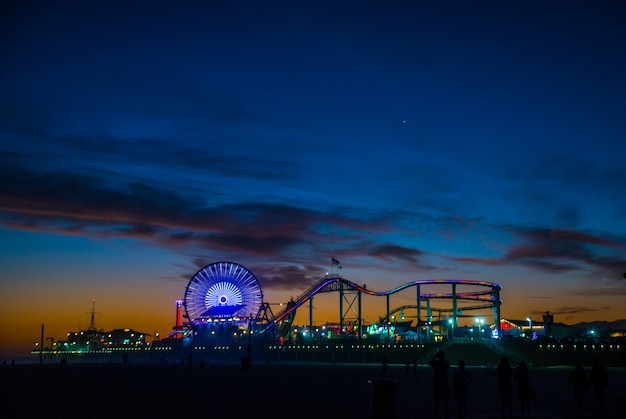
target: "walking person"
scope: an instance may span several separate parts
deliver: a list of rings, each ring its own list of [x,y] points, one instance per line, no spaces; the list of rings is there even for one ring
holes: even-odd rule
[[[517,398],[519,399],[521,406],[521,415],[522,417],[526,416],[526,411],[529,417],[531,416],[530,399],[534,397],[534,389],[531,384],[530,375],[526,362],[522,361],[515,370],[514,374],[514,378],[517,382]]]
[[[594,358],[592,367],[589,378],[590,383],[594,390],[598,404],[599,408],[602,409],[604,408],[604,393],[608,385],[608,374],[606,368],[598,362],[597,358]]]
[[[569,376],[567,386],[568,390],[572,389],[573,400],[577,407],[583,408],[583,400],[585,391],[588,391],[588,382],[587,377],[582,364],[578,364]]]
[[[435,407],[435,417],[440,418],[440,406],[443,406],[444,414],[445,419],[449,417],[448,407],[449,399],[449,391],[448,374],[449,364],[447,360],[445,360],[445,355],[443,351],[439,351],[432,360],[430,360],[429,364],[433,369],[433,396]]]
[[[513,391],[512,378],[513,374],[513,370],[510,364],[508,357],[503,356],[496,370],[498,391],[501,401],[501,408],[502,418],[506,418],[507,412],[509,418],[512,418],[512,408],[511,399]]]
[[[469,388],[472,381],[471,376],[465,368],[466,364],[464,360],[459,360],[458,364],[458,368],[453,375],[453,384],[454,396],[457,401],[458,413],[458,419],[464,419],[466,416],[466,403],[469,393]]]

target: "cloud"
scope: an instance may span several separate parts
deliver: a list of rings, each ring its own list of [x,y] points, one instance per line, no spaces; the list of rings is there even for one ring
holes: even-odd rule
[[[248,202],[208,205],[204,197],[185,196],[181,192],[139,183],[112,183],[96,176],[59,172],[40,173],[5,166],[0,171],[0,221],[6,228],[107,238],[128,238],[146,240],[162,246],[178,247],[183,246],[207,248],[217,252],[239,253],[255,256],[270,256],[274,258],[286,258],[286,252],[304,246],[315,250],[319,243],[344,246],[348,243],[363,239],[364,235],[360,230],[371,232],[387,230],[387,221],[380,219],[363,220],[348,214],[260,202]]]
[[[263,286],[263,288],[281,291],[300,291],[319,282],[322,276],[321,272],[324,272],[321,266],[301,264],[303,265],[291,264],[287,264],[278,262],[272,264],[251,262],[250,264],[245,264],[245,268],[252,272]],[[182,273],[177,280],[188,282],[196,273],[207,265],[206,255],[192,257],[191,262],[194,267],[190,269],[188,265],[178,265]],[[220,259],[224,261],[231,261],[233,260]],[[189,273],[193,271],[193,275]]]
[[[607,307],[597,308],[582,306],[566,306],[564,307],[560,307],[550,311],[551,314],[556,315],[563,315],[568,316],[565,318],[570,318],[574,314],[578,314],[594,312],[611,309]],[[541,315],[545,314],[545,311],[534,310],[530,313],[536,315]]]
[[[264,286],[274,290],[303,291],[303,287],[311,286],[319,282],[322,277],[319,272],[323,272],[320,266],[312,265],[266,265],[257,266],[254,270],[255,276],[262,278]]]
[[[601,236],[585,232],[559,229],[505,227],[518,239],[502,251],[502,255],[498,257],[482,258],[470,256],[466,257],[455,257],[450,259],[460,262],[489,266],[509,266],[513,265],[524,266],[537,271],[552,274],[558,274],[572,272],[579,272],[593,278],[612,279],[617,281],[624,279],[621,273],[626,265],[626,259],[620,256],[626,248],[623,239],[613,239],[607,234]]]
[[[622,288],[612,287],[601,287],[597,288],[589,288],[585,289],[569,290],[563,291],[563,294],[568,295],[580,296],[593,297],[609,297],[626,296],[626,287]]]
[[[394,243],[391,237],[398,234],[408,237],[430,236],[453,242],[455,235],[465,236],[480,228],[483,220],[460,217],[439,217],[416,211],[379,211],[356,208],[306,207],[250,200],[230,204],[211,199],[211,188],[200,193],[186,184],[176,188],[156,182],[141,182],[134,178],[111,177],[107,174],[76,174],[70,171],[29,170],[4,164],[0,170],[0,221],[6,228],[101,238],[124,238],[140,240],[170,249],[193,258],[201,249],[217,256],[230,255],[258,261],[262,259],[292,264],[297,268],[280,270],[293,281],[303,281],[307,285],[312,272],[324,271],[323,267],[313,267],[310,261],[333,254],[340,258],[344,255],[370,258],[371,266],[376,266],[376,261],[405,263],[413,269],[430,270],[445,270],[446,266],[436,266],[432,261],[442,258],[471,265],[495,266],[524,266],[537,271],[552,274],[580,272],[590,276],[621,279],[626,261],[619,256],[625,246],[620,238],[583,231],[559,229],[504,227],[515,239],[498,257],[480,257],[473,255],[454,257]],[[284,286],[282,282],[275,280],[270,286]]]
[[[424,262],[422,258],[428,254],[418,249],[387,243],[386,244],[366,243],[359,247],[360,255],[365,254],[382,261],[386,263],[392,262],[396,264],[398,260],[405,262],[410,265],[412,269],[426,270],[427,271],[438,269],[439,268]]]
[[[374,245],[368,250],[368,254],[385,261],[389,261],[393,259],[400,259],[409,262],[415,263],[423,253],[418,250],[392,244],[383,244],[381,245]]]
[[[580,270],[587,270],[589,276],[607,278],[618,280],[622,279],[619,274],[626,264],[626,259],[615,255],[619,252],[623,252],[626,246],[618,241],[605,237],[577,231],[554,229],[535,228],[518,230],[514,231],[524,243],[510,247],[502,259],[502,263],[510,263],[521,264],[543,272],[554,273],[568,272]]]

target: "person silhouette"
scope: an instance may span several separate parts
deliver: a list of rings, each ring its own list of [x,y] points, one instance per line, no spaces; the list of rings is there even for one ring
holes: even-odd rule
[[[604,408],[604,393],[608,385],[608,374],[606,368],[598,362],[597,358],[594,358],[592,367],[589,378],[590,383],[594,390],[598,404],[601,409]]]
[[[574,402],[578,408],[583,408],[583,400],[585,391],[588,391],[588,382],[587,377],[582,364],[577,364],[574,370],[569,376],[567,386],[568,390],[572,389],[572,394]]]
[[[502,418],[505,418],[507,413],[510,419],[512,416],[512,408],[511,399],[513,391],[512,378],[513,374],[513,370],[510,364],[509,358],[507,356],[503,356],[496,370],[498,391],[501,401],[501,408]]]
[[[515,370],[514,374],[514,378],[517,382],[517,397],[520,401],[521,407],[521,414],[523,418],[527,411],[529,417],[531,416],[530,399],[534,397],[534,390],[531,384],[530,375],[526,362],[522,361]]]
[[[433,398],[435,406],[435,417],[439,419],[440,410],[440,406],[443,406],[444,413],[444,417],[448,418],[449,387],[448,378],[448,374],[449,364],[447,360],[445,360],[445,355],[443,351],[438,351],[433,359],[429,360],[429,364],[433,369]]]
[[[454,390],[454,396],[457,401],[458,413],[458,419],[464,419],[466,415],[466,403],[469,393],[469,387],[472,381],[471,376],[465,368],[466,364],[464,360],[459,360],[458,364],[458,368],[453,375],[452,385]]]

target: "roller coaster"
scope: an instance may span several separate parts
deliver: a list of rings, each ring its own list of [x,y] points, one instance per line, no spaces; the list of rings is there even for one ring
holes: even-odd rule
[[[348,302],[350,309],[357,302],[357,309],[356,318],[358,335],[363,336],[362,294],[386,298],[387,306],[386,314],[379,319],[380,324],[389,324],[396,313],[400,313],[406,310],[416,310],[417,328],[444,324],[456,327],[460,317],[472,317],[465,312],[478,310],[491,309],[494,313],[494,325],[500,325],[500,308],[502,301],[499,294],[502,288],[500,284],[490,282],[458,279],[420,280],[409,282],[387,291],[376,292],[337,275],[323,278],[309,289],[297,299],[289,302],[285,308],[274,316],[271,312],[269,316],[264,313],[256,318],[256,332],[261,334],[273,332],[284,336],[291,326],[297,310],[308,301],[309,305],[309,328],[313,329],[313,302],[315,295],[323,293],[336,292],[340,293],[340,324],[344,324],[346,317],[343,301]],[[416,289],[416,304],[399,306],[391,310],[390,305],[390,296],[412,287]],[[450,286],[450,292],[442,293],[424,293],[421,289],[435,285],[443,285]],[[447,299],[452,301],[452,307],[443,309],[431,307],[431,300]],[[481,289],[474,291],[458,292],[456,288],[461,287],[477,287]],[[432,311],[440,312],[439,318],[433,322]],[[349,293],[356,295],[351,301],[344,297]],[[469,302],[473,305],[459,305],[459,302]],[[450,314],[442,319],[441,313]],[[422,311],[426,313],[422,319]]]
[[[363,295],[386,298],[386,309],[378,324],[387,329],[399,313],[415,310],[418,332],[439,325],[457,327],[459,318],[470,317],[468,311],[491,309],[494,315],[493,324],[499,331],[501,298],[500,293],[502,286],[498,283],[459,279],[416,280],[386,291],[374,291],[338,275],[326,275],[296,299],[289,301],[281,311],[274,315],[269,303],[264,301],[260,285],[254,275],[241,265],[230,262],[217,262],[204,267],[192,277],[186,289],[183,303],[187,328],[197,331],[206,330],[214,334],[217,328],[229,327],[234,330],[246,329],[257,336],[286,337],[291,333],[297,310],[309,302],[309,330],[313,330],[313,302],[316,295],[334,292],[339,293],[339,317],[340,333],[347,322],[351,324],[350,332],[359,337],[363,336],[363,322],[362,299]],[[390,297],[411,288],[415,289],[415,304],[406,304],[391,309]],[[451,300],[451,307],[444,308],[430,307],[433,300]],[[439,314],[437,320],[433,316],[433,311]],[[177,328],[181,327],[177,318]]]

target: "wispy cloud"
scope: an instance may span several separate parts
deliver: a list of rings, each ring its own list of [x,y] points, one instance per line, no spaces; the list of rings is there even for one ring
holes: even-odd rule
[[[580,317],[580,315],[593,315],[597,316],[599,312],[610,311],[612,307],[601,306],[603,307],[576,306],[563,306],[549,311],[553,315],[557,315],[565,320],[569,320]],[[545,312],[538,311],[534,311],[530,314],[541,315],[545,314]],[[593,313],[595,314],[588,314]]]
[[[596,288],[590,288],[571,290],[565,290],[561,292],[565,295],[583,296],[590,297],[611,297],[626,296],[626,287],[600,287]]]
[[[622,274],[626,263],[626,258],[620,256],[626,249],[625,239],[613,239],[608,233],[602,236],[580,231],[540,228],[529,228],[507,227],[510,232],[518,239],[504,249],[501,256],[488,258],[472,257],[456,257],[451,259],[461,262],[489,266],[524,266],[537,271],[552,274],[575,272],[581,273],[591,277],[599,277],[605,279],[612,279],[618,281],[624,279]]]
[[[366,236],[364,232],[388,231],[390,223],[382,218],[360,219],[349,214],[261,202],[242,202],[234,204],[210,204],[202,197],[189,197],[175,191],[137,183],[113,184],[101,178],[64,172],[41,173],[4,166],[0,171],[0,220],[6,228],[106,238],[127,238],[147,240],[162,246],[198,246],[226,252],[239,252],[251,255],[281,257],[284,251],[304,245],[314,250],[320,242],[343,246],[355,240],[363,240]],[[403,250],[399,247],[388,247],[397,255]],[[401,257],[408,258],[410,250],[405,248]],[[373,253],[380,254],[380,249]]]

